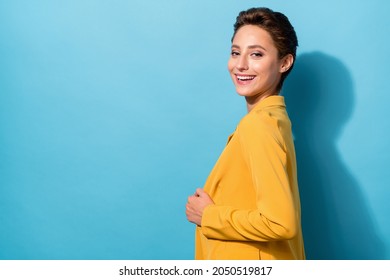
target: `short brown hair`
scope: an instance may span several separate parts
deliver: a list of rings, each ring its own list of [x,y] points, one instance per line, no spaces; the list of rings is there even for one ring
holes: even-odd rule
[[[296,55],[296,51],[298,44],[298,40],[294,29],[287,17],[283,14],[279,12],[276,12],[268,8],[260,7],[262,8],[252,8],[240,12],[236,19],[234,26],[234,33],[232,38],[232,42],[238,30],[245,25],[254,25],[263,29],[269,33],[273,40],[276,48],[277,48],[280,59],[289,54],[293,56],[294,60],[289,70],[283,73],[277,89],[279,92],[282,87],[283,82],[294,66]]]

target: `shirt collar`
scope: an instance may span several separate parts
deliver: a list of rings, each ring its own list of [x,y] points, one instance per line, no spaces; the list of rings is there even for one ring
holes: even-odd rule
[[[271,95],[273,96],[269,96],[258,102],[250,112],[255,111],[257,111],[263,109],[267,107],[276,106],[280,106],[285,107],[285,104],[284,97],[279,95]]]

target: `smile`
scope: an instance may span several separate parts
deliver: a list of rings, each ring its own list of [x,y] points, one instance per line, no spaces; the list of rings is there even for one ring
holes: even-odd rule
[[[248,81],[252,80],[257,76],[251,75],[236,75],[237,79],[240,81]]]

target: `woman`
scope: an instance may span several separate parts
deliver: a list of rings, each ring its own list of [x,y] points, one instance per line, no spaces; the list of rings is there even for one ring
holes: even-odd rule
[[[228,69],[238,94],[245,97],[248,112],[239,123],[235,131],[228,139],[228,143],[208,178],[203,189],[197,189],[195,194],[189,197],[186,207],[187,220],[197,225],[195,259],[305,259],[301,223],[300,202],[297,181],[296,161],[290,121],[287,114],[283,97],[279,96],[284,80],[293,67],[298,43],[295,32],[286,16],[266,8],[252,8],[239,14],[235,23]]]

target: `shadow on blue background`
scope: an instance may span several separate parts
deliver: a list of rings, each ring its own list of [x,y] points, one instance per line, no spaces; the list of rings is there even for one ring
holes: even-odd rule
[[[292,121],[297,155],[298,175],[302,206],[302,219],[307,259],[385,259],[385,254],[383,242],[377,235],[376,226],[358,182],[352,175],[343,161],[337,147],[337,141],[343,130],[344,126],[351,116],[354,108],[354,88],[352,79],[348,70],[342,62],[335,58],[319,52],[305,53],[298,57],[295,67],[290,76],[286,81],[283,92],[285,97],[289,114]]]

